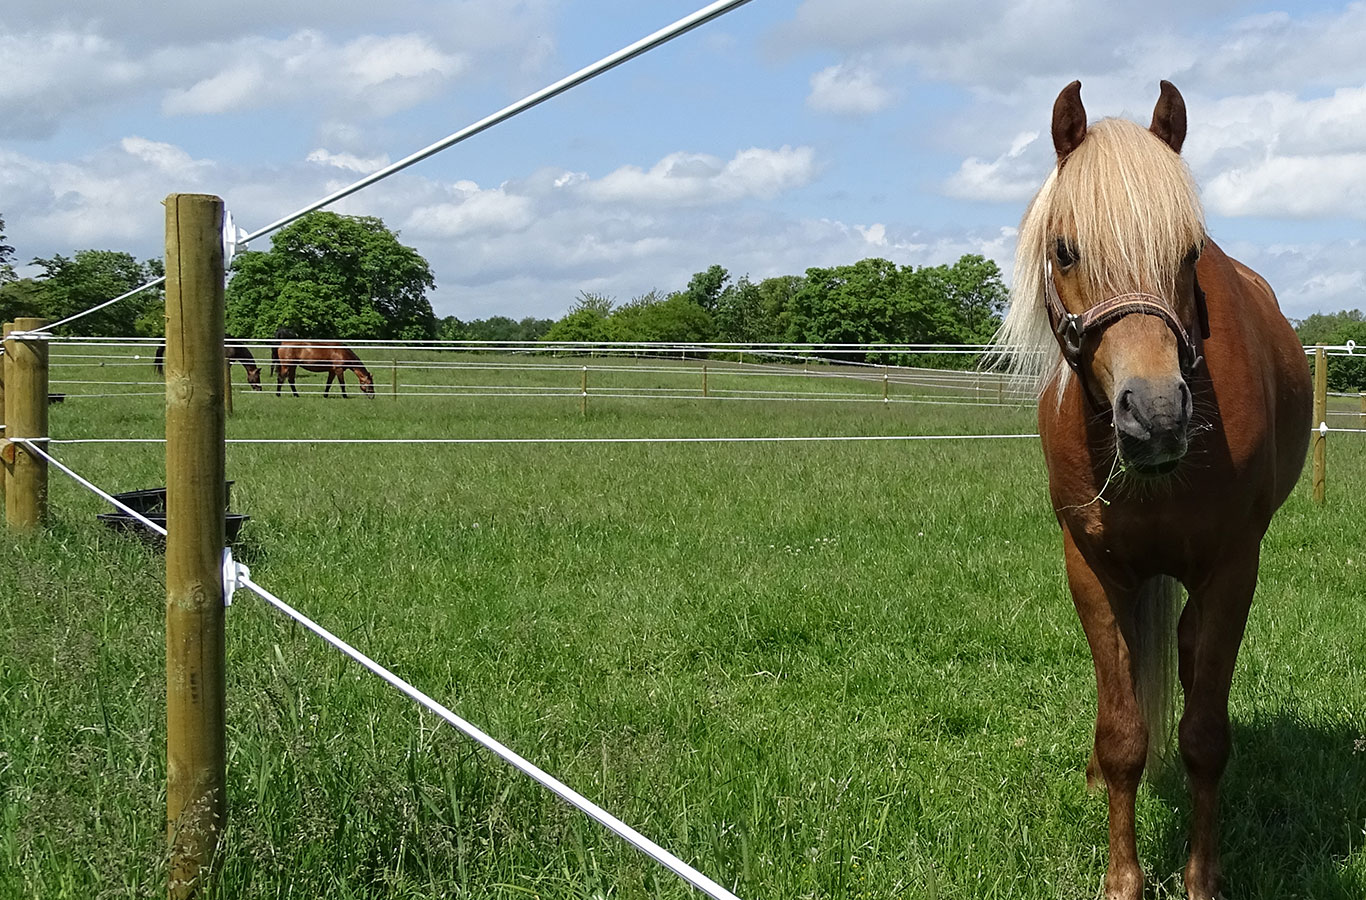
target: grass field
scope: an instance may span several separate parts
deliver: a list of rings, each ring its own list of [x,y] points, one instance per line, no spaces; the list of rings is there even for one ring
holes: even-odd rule
[[[1082,784],[1095,706],[1090,658],[1066,592],[1037,440],[914,443],[229,446],[234,510],[252,515],[236,553],[260,583],[745,898],[1087,898],[1097,896],[1105,868],[1105,801]],[[226,849],[209,896],[265,898],[685,898],[689,889],[243,592],[228,613],[230,820]],[[0,539],[0,897],[142,897],[164,893],[163,574],[157,551],[95,524],[100,501],[54,471],[51,530],[36,539]],[[1225,858],[1230,898],[1359,898],[1366,896],[1366,610],[1363,594],[1366,435],[1331,438],[1328,506],[1315,507],[1304,479],[1265,540],[1261,584],[1232,693],[1235,751],[1225,783]],[[592,398],[584,418],[577,398],[416,397],[448,373],[402,370],[403,397],[344,402],[238,393],[228,437],[610,437],[1005,433],[1033,431],[1032,412],[996,406]],[[1140,792],[1140,851],[1155,897],[1178,895],[1188,806],[1180,774],[1165,774]],[[72,398],[51,410],[54,437],[161,437],[159,398]],[[163,484],[160,445],[59,445],[55,455],[108,490]],[[632,390],[697,382],[696,362],[632,385]],[[500,372],[481,383],[537,385],[544,373]],[[746,390],[792,390],[790,378],[746,378]],[[831,380],[819,388],[881,393],[880,383]]]

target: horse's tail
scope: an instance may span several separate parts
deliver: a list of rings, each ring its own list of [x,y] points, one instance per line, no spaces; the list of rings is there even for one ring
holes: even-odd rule
[[[1177,679],[1176,637],[1183,593],[1181,585],[1175,578],[1157,575],[1140,585],[1135,621],[1134,680],[1138,704],[1148,731],[1148,754],[1146,772],[1155,777],[1171,761],[1174,732],[1173,713]]]
[[[272,375],[278,377],[280,365],[279,346],[272,346],[271,351],[271,357],[272,361],[271,368]]]
[[[157,347],[155,352],[153,365],[155,373],[159,374],[163,374],[163,363],[165,346],[163,345]]]

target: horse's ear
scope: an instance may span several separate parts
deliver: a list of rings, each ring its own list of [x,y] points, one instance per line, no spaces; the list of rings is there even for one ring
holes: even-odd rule
[[[1071,83],[1060,92],[1054,104],[1052,123],[1052,138],[1059,161],[1065,158],[1081,144],[1086,134],[1086,113],[1080,97],[1081,84],[1079,80]]]
[[[1187,115],[1184,100],[1177,88],[1164,79],[1160,84],[1160,96],[1154,111],[1150,131],[1179,154],[1187,133]]]

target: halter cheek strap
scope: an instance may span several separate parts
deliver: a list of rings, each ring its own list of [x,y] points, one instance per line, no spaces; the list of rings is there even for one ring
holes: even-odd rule
[[[1068,312],[1057,291],[1050,263],[1045,270],[1046,292],[1045,303],[1051,326],[1065,361],[1080,376],[1084,375],[1081,364],[1086,341],[1094,335],[1098,335],[1123,317],[1133,314],[1151,315],[1162,320],[1176,338],[1183,377],[1190,375],[1204,362],[1198,344],[1166,303],[1156,296],[1145,292],[1131,292],[1113,296],[1078,314]],[[1208,317],[1204,295],[1197,282],[1194,287],[1201,339],[1209,338]]]

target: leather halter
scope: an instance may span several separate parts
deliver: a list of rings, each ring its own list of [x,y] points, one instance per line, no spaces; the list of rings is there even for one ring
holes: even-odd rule
[[[1045,268],[1046,296],[1045,303],[1051,326],[1065,361],[1080,377],[1084,377],[1081,365],[1085,343],[1093,335],[1098,335],[1123,317],[1133,314],[1151,315],[1162,320],[1176,338],[1182,375],[1188,378],[1203,362],[1200,346],[1166,303],[1160,297],[1144,292],[1131,292],[1112,296],[1078,314],[1069,313],[1061,300],[1053,279],[1052,266],[1050,261]],[[1209,338],[1209,326],[1204,294],[1197,282],[1194,288],[1201,340]]]

